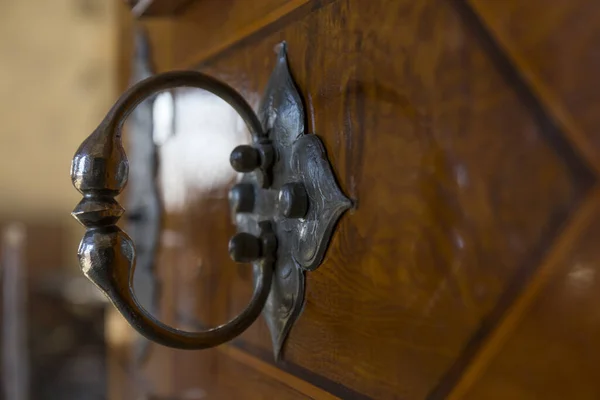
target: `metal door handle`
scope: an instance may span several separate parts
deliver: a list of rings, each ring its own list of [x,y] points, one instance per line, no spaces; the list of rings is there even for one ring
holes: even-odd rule
[[[257,261],[259,269],[253,296],[247,308],[235,318],[222,326],[200,332],[191,333],[175,329],[160,322],[144,310],[136,300],[132,285],[135,262],[135,249],[132,241],[125,232],[115,225],[124,211],[114,198],[126,185],[128,174],[128,164],[121,140],[121,128],[129,113],[142,101],[158,91],[184,86],[205,89],[217,95],[234,107],[242,117],[254,137],[261,136],[262,128],[257,116],[243,98],[233,89],[209,76],[196,71],[181,71],[156,75],[138,83],[125,92],[98,127],[81,145],[74,156],[71,169],[72,184],[85,196],[72,213],[87,229],[78,251],[79,262],[84,273],[97,287],[105,293],[117,309],[138,332],[149,339],[167,346],[186,349],[201,349],[215,346],[232,339],[249,327],[260,314],[268,297],[273,271],[274,234],[266,228],[260,238],[241,233],[232,239],[231,248],[235,255],[248,261]]]
[[[170,347],[186,349],[202,349],[218,345],[234,338],[248,328],[263,311],[271,331],[276,358],[290,327],[300,312],[304,289],[303,270],[313,270],[320,264],[336,221],[351,204],[337,187],[322,144],[315,135],[304,135],[304,110],[287,68],[284,43],[280,48],[278,62],[261,105],[260,119],[239,93],[224,83],[202,73],[193,71],[176,71],[153,76],[138,83],[124,93],[97,128],[80,146],[72,160],[71,179],[76,189],[84,196],[71,215],[87,228],[78,251],[79,262],[83,272],[110,300],[131,326],[148,339]],[[125,211],[114,198],[125,188],[128,177],[128,163],[121,141],[121,128],[126,118],[140,102],[157,92],[183,86],[204,89],[220,97],[227,102],[241,115],[252,135],[254,145],[237,147],[231,154],[231,165],[239,172],[244,173],[242,181],[231,190],[230,199],[239,233],[232,238],[229,245],[230,256],[237,262],[251,262],[254,266],[254,294],[247,308],[231,321],[215,328],[192,333],[170,327],[157,320],[138,303],[133,290],[133,275],[135,267],[135,247],[129,236],[115,225]],[[257,210],[256,203],[263,196],[268,196],[277,193],[276,207],[279,212]]]

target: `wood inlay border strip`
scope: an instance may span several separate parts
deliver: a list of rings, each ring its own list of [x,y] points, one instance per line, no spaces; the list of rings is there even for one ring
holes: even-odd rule
[[[471,6],[467,0],[451,0],[463,18],[465,24],[473,29],[475,35],[480,38],[488,54],[534,115],[551,145],[564,160],[571,173],[579,198],[574,200],[572,210],[578,208],[577,212],[566,211],[561,215],[554,215],[541,238],[541,242],[536,250],[513,278],[495,308],[466,345],[461,355],[435,388],[428,395],[429,399],[461,398],[503,342],[504,339],[514,327],[531,301],[547,279],[548,271],[564,253],[594,208],[594,202],[598,201],[600,190],[592,190],[597,184],[598,173],[593,159],[585,156],[577,144],[572,142],[564,131],[570,129],[539,96],[523,72],[510,55]],[[549,254],[544,254],[547,248],[551,249]]]
[[[465,370],[460,379],[449,394],[448,399],[462,399],[471,387],[482,374],[494,357],[499,352],[506,341],[522,319],[533,302],[560,265],[560,261],[566,257],[574,242],[584,230],[592,219],[593,215],[599,212],[600,198],[600,186],[597,186],[591,194],[586,199],[556,242],[551,251],[545,258],[527,287],[508,309],[505,317],[493,332],[489,335],[477,354]]]
[[[182,59],[174,61],[176,69],[190,68],[192,66],[200,64],[208,59],[216,56],[223,52],[237,43],[243,40],[261,33],[266,28],[297,11],[303,6],[309,5],[310,0],[293,0],[286,3],[282,6],[273,10],[259,19],[243,27],[225,40],[220,42],[215,45],[189,55]]]
[[[329,394],[335,397],[343,399],[364,400],[369,400],[372,398],[347,387],[340,383],[334,381],[324,376],[314,372],[294,363],[288,362],[284,359],[277,362],[274,361],[272,352],[270,352],[239,339],[233,342],[232,346],[236,348],[240,351],[258,359],[278,370],[283,371],[298,379],[309,383],[313,386],[320,389]]]
[[[239,348],[231,345],[226,345],[217,348],[223,353],[234,360],[252,368],[269,377],[285,384],[300,393],[312,399],[333,400],[339,398],[313,385],[309,382],[287,372]]]
[[[593,168],[597,175],[600,175],[600,158],[595,150],[596,146],[591,142],[589,138],[573,117],[562,100],[556,92],[544,81],[542,77],[533,70],[527,62],[527,58],[511,45],[509,39],[501,31],[497,30],[493,24],[485,23],[489,16],[486,16],[479,7],[477,1],[471,0],[457,0],[467,5],[483,24],[485,24],[487,29],[493,36],[498,45],[518,70],[545,109],[547,109],[554,119],[561,127],[566,136],[589,165]]]

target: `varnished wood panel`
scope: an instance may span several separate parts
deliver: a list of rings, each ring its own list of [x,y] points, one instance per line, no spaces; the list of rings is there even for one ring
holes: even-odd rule
[[[600,172],[600,117],[596,106],[600,100],[600,82],[597,78],[597,72],[600,68],[600,61],[595,50],[600,39],[600,32],[597,28],[600,18],[600,4],[594,0],[554,1],[536,0],[529,1],[509,0],[499,1],[477,0],[468,1],[511,58],[515,65],[536,92],[540,99],[562,125],[583,156]]]
[[[469,399],[598,399],[600,395],[598,361],[600,326],[599,310],[600,298],[600,286],[598,275],[600,271],[597,244],[600,239],[600,192],[596,191],[579,213],[561,240],[563,244],[542,269],[531,287],[516,304],[512,313],[489,345],[488,350],[477,366],[466,378],[466,382],[458,386],[454,398]]]
[[[180,235],[183,241],[174,248],[163,250],[164,256],[164,267],[173,269],[173,290],[174,323],[189,329],[224,324],[229,316],[230,282],[235,281],[238,273],[251,279],[250,266],[238,266],[231,261],[228,255],[228,241],[235,233],[235,228],[231,222],[226,190],[222,189],[202,195],[195,196],[186,206],[184,213],[169,213],[165,219],[165,229]],[[242,295],[241,302],[250,300],[251,292],[246,297]]]
[[[281,398],[334,400],[336,397],[313,386],[309,383],[292,375],[286,373],[274,366],[232,346],[225,345],[215,349],[208,350],[201,358],[203,364],[198,370],[199,358],[191,352],[176,352],[175,357],[177,363],[189,366],[194,368],[182,369],[183,373],[177,373],[175,380],[177,388],[176,392],[182,393],[194,391],[199,392],[201,388],[208,389],[208,398],[233,398],[264,399]],[[249,385],[245,385],[248,378]],[[226,397],[235,395],[237,397]],[[243,380],[238,379],[243,376]]]
[[[174,58],[175,65],[181,68],[185,68],[212,56],[270,24],[293,12],[303,5],[307,4],[310,0],[265,0],[257,1],[235,0],[205,0],[196,2],[185,11],[177,20],[175,28],[173,44]]]
[[[174,352],[174,359],[178,365],[184,365],[193,366],[193,368],[176,368],[175,383],[175,389],[173,395],[183,398],[234,399],[263,400],[278,399],[284,400],[293,399],[308,399],[307,395],[268,374],[245,363],[240,362],[223,351],[216,349],[212,349],[200,352],[190,352],[180,351]]]
[[[115,390],[117,382],[113,382],[111,398],[117,400],[121,399],[144,398],[161,400],[168,399],[246,399],[250,400],[267,399],[304,399],[308,398],[333,399],[335,398],[293,377],[283,377],[280,370],[267,371],[256,364],[262,362],[258,360],[247,360],[249,356],[242,354],[238,356],[222,349],[211,349],[200,352],[178,351],[158,346],[154,346],[151,358],[142,366],[132,363],[126,353],[119,361],[115,358],[113,353],[111,370],[113,377],[120,385],[120,390]]]
[[[494,53],[463,18],[460,10],[447,0],[393,1],[338,0],[244,42],[202,64],[199,68],[229,83],[255,104],[266,84],[274,59],[273,46],[284,39],[288,42],[290,65],[306,104],[309,131],[322,136],[342,188],[358,205],[342,219],[323,265],[308,277],[305,310],[291,334],[281,367],[296,366],[319,377],[316,384],[338,393],[352,392],[378,398],[422,399],[468,361],[533,271],[569,213],[579,204],[590,177],[554,128],[497,61]],[[205,283],[188,279],[205,301],[195,310],[198,322],[205,325],[231,317],[245,307],[252,287],[250,269],[231,265],[224,250],[232,228],[222,228],[227,212],[192,203],[179,214],[168,214],[166,219],[189,218],[184,236],[204,260]],[[261,320],[240,338],[243,345],[270,354],[270,339]],[[189,353],[176,369],[189,372],[202,363],[202,353]],[[188,25],[206,22],[202,15],[190,13]]]

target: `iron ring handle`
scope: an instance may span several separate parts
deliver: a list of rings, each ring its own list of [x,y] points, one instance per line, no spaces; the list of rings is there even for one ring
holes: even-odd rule
[[[216,346],[232,339],[247,329],[260,315],[269,294],[273,273],[273,261],[271,256],[275,240],[268,228],[263,226],[263,234],[254,240],[257,246],[272,250],[259,252],[261,256],[253,262],[256,273],[254,293],[249,305],[238,316],[221,326],[198,332],[189,332],[176,329],[157,320],[140,305],[135,296],[133,288],[133,278],[135,267],[135,248],[131,238],[115,224],[125,211],[114,198],[122,191],[126,184],[128,175],[128,163],[121,140],[121,129],[126,118],[140,102],[158,92],[177,87],[192,87],[206,90],[220,97],[231,105],[243,118],[255,140],[263,135],[262,126],[255,113],[239,93],[227,85],[211,77],[196,71],[176,71],[153,76],[134,85],[121,96],[95,131],[81,144],[72,161],[71,180],[76,189],[83,194],[83,198],[71,214],[87,228],[78,250],[78,259],[83,272],[109,299],[131,326],[148,339],[166,346],[184,349],[202,349]]]

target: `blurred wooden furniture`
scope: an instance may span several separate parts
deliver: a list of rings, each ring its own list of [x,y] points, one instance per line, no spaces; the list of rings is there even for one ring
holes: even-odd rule
[[[2,318],[1,322],[2,330],[2,376],[3,398],[18,400],[28,400],[30,387],[29,377],[30,373],[29,361],[27,323],[29,315],[27,308],[28,293],[27,282],[27,273],[25,261],[25,227],[18,223],[12,223],[2,228],[0,246],[0,265],[2,276]]]
[[[556,1],[352,0],[201,0],[186,2],[175,15],[140,20],[149,32],[157,72],[194,67],[229,83],[252,103],[259,98],[273,66],[273,46],[287,40],[290,66],[309,113],[307,127],[322,137],[342,188],[358,205],[342,218],[323,265],[307,277],[306,306],[285,347],[283,362],[273,363],[268,333],[262,319],[230,345],[202,352],[176,351],[153,345],[149,358],[138,369],[144,384],[132,389],[115,371],[110,391],[113,398],[130,399],[133,391],[157,398],[276,399],[296,398],[457,399],[599,399],[600,376],[595,366],[600,360],[600,252],[596,243],[600,240],[600,127],[597,83],[600,6],[595,0]],[[220,324],[243,308],[251,292],[251,273],[227,260],[227,242],[232,233],[224,184],[201,190],[185,179],[179,188],[189,194],[181,205],[166,209],[157,274],[162,283],[161,319],[182,326]],[[127,81],[131,47],[123,46],[122,83]],[[122,38],[132,35],[128,13],[123,9]],[[196,109],[177,108],[176,120]]]
[[[68,231],[63,224],[38,218],[36,222],[18,222],[0,221],[2,235],[0,240],[1,296],[2,309],[0,323],[2,334],[2,398],[8,399],[65,400],[106,398],[106,356],[103,332],[105,303],[96,295],[97,291],[82,277],[83,282],[72,279],[72,272],[64,269],[65,249],[68,238]]]

